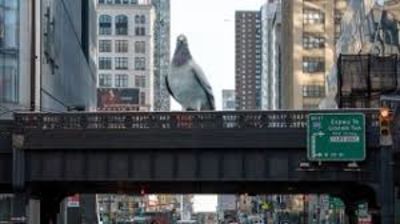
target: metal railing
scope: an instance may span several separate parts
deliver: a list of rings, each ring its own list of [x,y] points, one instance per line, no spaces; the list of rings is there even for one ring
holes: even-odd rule
[[[15,123],[15,129],[21,131],[30,129],[45,130],[63,130],[86,129],[180,129],[260,129],[305,128],[307,124],[307,115],[310,113],[327,113],[340,112],[342,113],[355,112],[366,114],[366,127],[378,127],[378,110],[374,109],[352,110],[327,110],[305,111],[230,111],[208,112],[132,112],[126,113],[104,112],[44,113],[17,113],[14,115]]]

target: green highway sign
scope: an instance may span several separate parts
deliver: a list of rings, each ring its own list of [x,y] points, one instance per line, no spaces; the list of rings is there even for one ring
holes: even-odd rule
[[[361,161],[365,160],[366,154],[365,115],[361,113],[317,113],[308,115],[307,132],[307,149],[308,159],[312,161]]]

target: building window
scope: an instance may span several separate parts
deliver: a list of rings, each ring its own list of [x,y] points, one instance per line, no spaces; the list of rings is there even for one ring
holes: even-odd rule
[[[146,103],[146,93],[144,92],[140,92],[140,103],[141,105],[145,105]]]
[[[141,24],[145,24],[146,23],[146,19],[145,15],[142,15],[140,18],[140,20]]]
[[[146,66],[145,65],[145,58],[143,57],[135,57],[135,70],[145,70]]]
[[[119,15],[117,16],[116,17],[115,25],[116,27],[116,35],[127,35],[128,33],[128,17],[124,15]]]
[[[3,65],[5,64],[0,65],[0,102],[10,103],[14,103],[18,102],[18,75],[17,71],[18,67],[16,63],[18,61],[14,59],[9,58],[7,61],[3,61],[7,64]]]
[[[127,70],[128,68],[128,58],[126,57],[116,57],[115,60],[115,69],[120,70]]]
[[[145,36],[146,35],[145,31],[145,27],[136,27],[135,30],[135,35],[138,36]]]
[[[128,52],[128,40],[116,40],[115,43],[115,51],[119,53],[124,53]]]
[[[335,10],[335,24],[339,24],[340,26],[341,22],[341,21],[343,17],[344,13],[338,10]]]
[[[20,81],[19,62],[19,26],[20,22],[19,9],[20,2],[26,2],[24,1],[15,0],[9,1],[4,1],[0,1],[0,73],[0,105],[2,102],[7,103],[19,103],[19,94],[20,90],[19,85]]]
[[[324,48],[325,46],[325,38],[322,33],[304,33],[303,36],[303,48],[308,49],[320,48]]]
[[[305,8],[303,12],[303,23],[306,24],[324,24],[325,21],[324,14],[322,11],[316,9],[306,8]]]
[[[324,97],[325,93],[325,89],[323,85],[304,85],[303,88],[303,97]]]
[[[128,86],[128,75],[124,74],[117,74],[115,77],[115,87],[120,88],[127,88]]]
[[[312,104],[307,103],[303,104],[303,109],[306,110],[313,110],[318,109],[318,106],[320,105],[316,104]]]
[[[135,53],[145,53],[145,41],[136,41],[135,44]]]
[[[112,61],[111,57],[100,57],[99,60],[99,69],[102,70],[111,70],[112,68]]]
[[[111,16],[107,15],[101,15],[99,18],[99,34],[102,35],[111,35],[112,31],[111,25],[112,21]]]
[[[304,57],[303,60],[303,72],[306,73],[313,73],[324,72],[325,70],[325,65],[324,58],[316,57],[317,58],[308,57]]]
[[[115,4],[121,4],[121,0],[115,0]]]
[[[99,52],[109,52],[113,51],[111,49],[111,40],[99,40]]]
[[[99,74],[99,87],[112,87],[112,75],[110,74]]]
[[[135,18],[135,23],[138,24],[145,24],[146,22],[146,16],[144,15],[136,15]]]
[[[123,0],[123,4],[129,4],[129,0]]]
[[[135,86],[141,88],[146,88],[146,78],[145,76],[141,76],[137,75],[136,77],[135,75]]]
[[[98,0],[99,5],[100,4],[104,4],[105,2],[105,0]]]

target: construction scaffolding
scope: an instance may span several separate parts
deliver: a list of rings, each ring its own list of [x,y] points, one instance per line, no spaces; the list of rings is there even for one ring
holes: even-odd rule
[[[378,108],[380,105],[380,97],[386,95],[400,95],[400,88],[399,84],[400,74],[400,55],[383,56],[367,55],[340,55],[338,62],[338,88],[337,101],[340,108]]]

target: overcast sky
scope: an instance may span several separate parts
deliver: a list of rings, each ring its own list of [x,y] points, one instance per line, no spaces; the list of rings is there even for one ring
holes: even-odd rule
[[[222,106],[222,89],[234,89],[234,49],[235,45],[234,40],[234,18],[235,10],[259,10],[261,6],[267,0],[171,0],[171,55],[175,49],[176,37],[180,34],[186,34],[191,52],[194,59],[203,69],[212,87],[216,102],[217,110],[221,110]],[[217,203],[216,195],[196,195],[194,199],[194,209],[196,212],[201,211],[215,211]],[[175,101],[172,105],[172,110],[179,110],[182,108]]]
[[[188,37],[189,48],[195,61],[202,67],[213,89],[213,92],[216,99],[216,106],[219,111],[222,107],[222,89],[234,89],[234,49],[235,45],[234,40],[234,18],[235,10],[259,10],[262,4],[268,0],[171,0],[171,55],[175,49],[176,37],[180,34],[184,34]],[[173,103],[172,110],[178,110],[182,109],[175,103]]]

